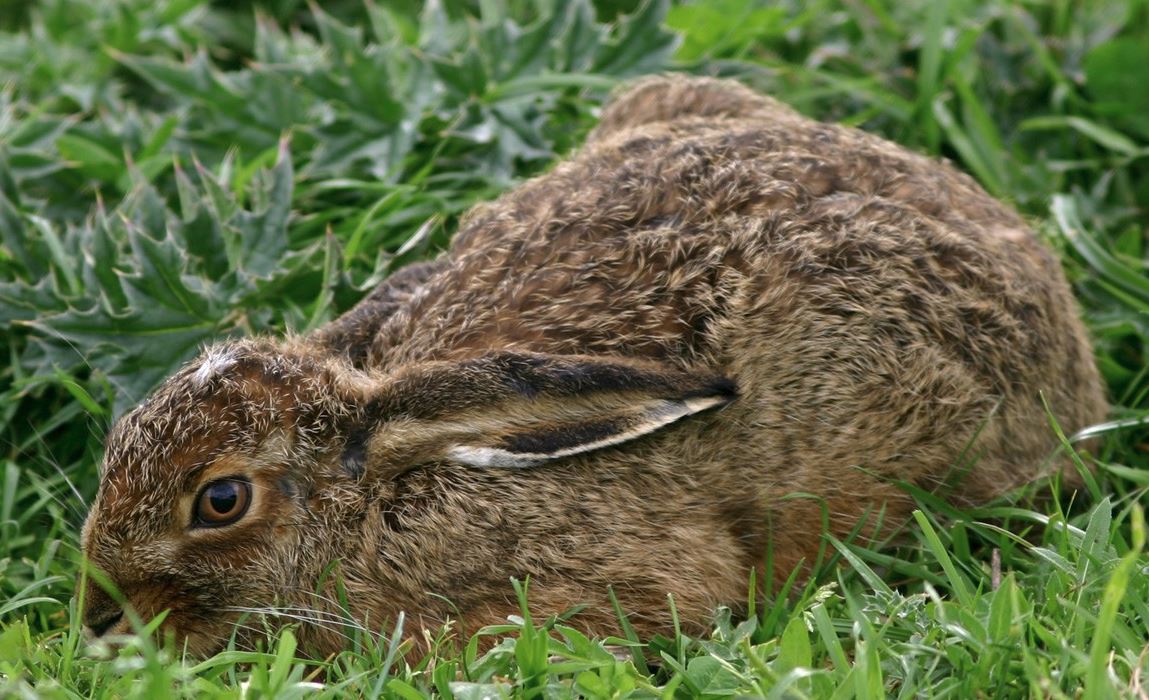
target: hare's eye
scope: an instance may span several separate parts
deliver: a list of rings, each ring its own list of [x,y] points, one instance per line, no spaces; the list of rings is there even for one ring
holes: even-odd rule
[[[229,478],[212,482],[203,489],[197,498],[193,525],[203,527],[216,527],[233,523],[244,515],[251,501],[251,485],[247,481]]]

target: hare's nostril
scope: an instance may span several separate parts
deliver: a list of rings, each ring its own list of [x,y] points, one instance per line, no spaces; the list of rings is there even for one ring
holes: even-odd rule
[[[123,611],[118,609],[105,612],[102,617],[88,621],[87,626],[94,637],[101,637],[123,617]]]

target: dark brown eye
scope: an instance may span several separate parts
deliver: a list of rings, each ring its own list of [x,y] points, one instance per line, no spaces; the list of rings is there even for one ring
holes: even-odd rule
[[[193,524],[202,527],[216,527],[230,524],[240,519],[245,513],[251,502],[251,486],[248,481],[230,478],[213,481],[205,487],[197,498]]]

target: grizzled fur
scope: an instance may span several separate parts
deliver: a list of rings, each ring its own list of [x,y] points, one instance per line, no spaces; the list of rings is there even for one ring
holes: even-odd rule
[[[455,619],[467,633],[515,611],[507,578],[531,576],[531,602],[541,614],[587,605],[574,621],[599,635],[616,631],[607,588],[613,587],[642,635],[669,631],[668,593],[689,629],[699,630],[716,604],[744,601],[749,571],[771,558],[778,577],[815,560],[824,533],[878,538],[905,521],[912,505],[899,482],[942,492],[959,503],[983,502],[1058,467],[1040,395],[1067,432],[1103,418],[1107,407],[1091,351],[1059,265],[1016,214],[954,169],[857,130],[817,123],[731,82],[655,77],[632,87],[610,105],[586,146],[572,159],[467,216],[450,250],[437,260],[399,272],[347,314],[308,338],[236,341],[211,348],[119,423],[109,437],[101,488],[83,533],[85,554],[143,615],[173,609],[166,625],[202,654],[221,647],[241,609],[265,609],[272,624],[300,615],[315,621],[301,633],[316,654],[342,645],[335,581],[342,580],[355,624],[384,631],[405,611],[409,632]],[[255,492],[250,512],[233,525],[208,529],[192,527],[192,501],[206,483],[227,476],[247,478]],[[93,584],[84,618],[98,633],[125,628],[117,603]]]

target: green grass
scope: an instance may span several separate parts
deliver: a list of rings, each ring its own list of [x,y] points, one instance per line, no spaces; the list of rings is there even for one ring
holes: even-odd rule
[[[0,337],[6,359],[0,386],[0,697],[101,697],[505,696],[1026,697],[1145,697],[1149,687],[1149,572],[1143,516],[1149,485],[1149,364],[1149,278],[1145,248],[1149,215],[1149,1],[830,0],[760,4],[737,0],[678,5],[624,2],[444,1],[421,13],[417,2],[335,0],[318,9],[298,0],[229,3],[200,0],[38,0],[27,5],[0,0]],[[187,659],[141,635],[119,651],[85,646],[74,612],[79,523],[95,487],[101,439],[110,421],[210,337],[314,328],[346,308],[389,271],[444,247],[461,211],[542,170],[580,142],[608,90],[622,78],[668,69],[735,76],[820,118],[855,124],[925,152],[950,158],[1027,215],[1062,257],[1085,311],[1114,407],[1086,490],[1072,499],[1047,488],[977,510],[956,510],[926,493],[905,542],[880,552],[830,542],[834,559],[808,587],[753,600],[747,621],[720,610],[710,637],[589,641],[559,620],[516,620],[416,662],[384,636],[358,636],[352,649],[323,663],[297,658],[290,630],[270,639],[265,652],[230,651],[206,660]]]

